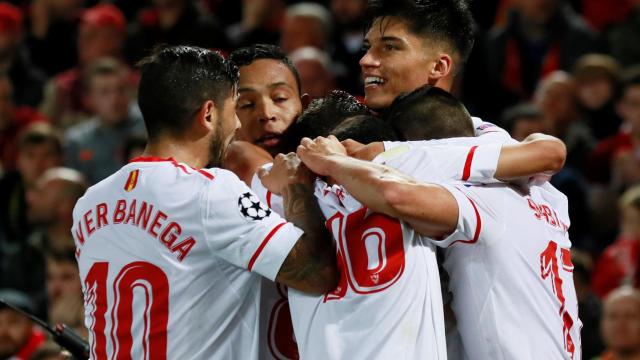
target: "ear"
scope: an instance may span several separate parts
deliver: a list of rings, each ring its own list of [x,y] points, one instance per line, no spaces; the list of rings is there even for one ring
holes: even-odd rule
[[[310,96],[306,93],[302,94],[301,97],[302,109],[303,111],[307,108],[311,101],[312,100]]]
[[[445,53],[441,53],[435,60],[435,64],[430,71],[429,77],[436,80],[447,77],[453,70],[453,60],[451,56]]]
[[[212,131],[215,127],[216,122],[218,121],[217,117],[217,113],[215,104],[212,100],[208,100],[203,103],[198,113],[198,117],[197,122],[200,127],[204,129],[208,132]]]

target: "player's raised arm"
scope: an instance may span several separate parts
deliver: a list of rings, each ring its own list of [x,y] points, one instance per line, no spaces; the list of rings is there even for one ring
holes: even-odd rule
[[[446,189],[438,185],[419,183],[409,176],[385,166],[348,157],[344,149],[334,137],[326,138],[319,137],[315,140],[303,139],[302,143],[298,150],[299,157],[309,169],[320,175],[330,176],[338,183],[345,187],[347,191],[359,201],[375,211],[407,221],[419,232],[427,236],[436,237],[448,235],[455,230],[458,220],[458,205],[453,195]]]
[[[562,141],[552,136],[541,134],[532,134],[521,143],[515,144],[504,145],[501,151],[495,175],[495,178],[502,180],[510,180],[538,175],[552,175],[561,170],[566,159],[566,147]]]
[[[278,154],[274,160],[273,167],[269,170],[262,169],[259,175],[264,183],[277,194],[282,195],[284,204],[285,218],[304,231],[285,259],[276,277],[276,281],[295,289],[313,293],[324,293],[332,290],[336,287],[338,278],[335,251],[331,237],[324,225],[324,219],[312,190],[312,186],[314,178],[293,152],[287,155]]]

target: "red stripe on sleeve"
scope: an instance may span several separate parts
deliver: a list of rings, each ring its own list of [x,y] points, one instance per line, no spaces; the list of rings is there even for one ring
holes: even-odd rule
[[[470,244],[476,243],[479,237],[481,229],[482,224],[480,215],[476,205],[472,199],[468,197],[467,197],[471,204],[474,210],[476,218],[476,227],[475,231],[474,236],[472,239],[466,240],[458,240],[453,242],[448,246],[451,246],[456,243],[459,242]]]
[[[282,222],[273,228],[265,238],[251,258],[249,263],[248,266],[248,270],[251,272],[255,262],[263,250],[264,248],[270,240],[281,227],[286,224],[286,222]]]
[[[469,179],[470,175],[472,162],[473,160],[474,154],[478,146],[473,146],[469,151],[465,163],[462,178],[463,181],[467,181]]]

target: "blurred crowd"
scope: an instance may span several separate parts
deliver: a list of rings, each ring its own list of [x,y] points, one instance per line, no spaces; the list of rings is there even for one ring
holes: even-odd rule
[[[244,46],[260,43],[279,44],[299,70],[303,92],[315,99],[336,88],[360,97],[364,91],[359,64],[366,18],[366,0],[329,0],[308,2],[280,0],[111,0],[16,0],[0,4],[0,297],[53,323],[65,323],[85,336],[82,293],[71,234],[72,208],[85,189],[110,175],[145,148],[145,128],[135,99],[138,76],[135,64],[158,44],[189,44],[217,50],[225,54]],[[476,0],[470,4],[478,24],[476,46],[454,89],[473,115],[500,125],[520,141],[535,131],[554,135],[566,143],[568,155],[565,168],[550,181],[569,197],[575,283],[580,305],[584,358],[616,359],[625,353],[640,357],[640,275],[640,40],[640,0]],[[38,327],[0,303],[0,360],[14,355],[21,359],[54,359],[59,353]]]

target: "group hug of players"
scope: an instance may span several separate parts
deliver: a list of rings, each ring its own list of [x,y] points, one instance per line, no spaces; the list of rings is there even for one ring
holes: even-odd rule
[[[448,92],[473,43],[473,21],[462,1],[370,1],[372,21],[365,37],[366,53],[361,61],[365,85],[365,106],[340,91],[314,101],[285,131],[262,139],[276,157],[272,158],[253,145],[235,146],[233,158],[226,153],[240,125],[236,112],[257,104],[239,102],[237,95],[256,90],[244,85],[236,64],[211,51],[187,46],[160,48],[142,62],[139,101],[149,138],[144,154],[86,192],[74,209],[73,233],[84,294],[86,323],[89,330],[92,358],[181,359],[506,359],[580,359],[580,327],[570,254],[568,206],[566,197],[547,182],[548,176],[562,167],[566,151],[560,140],[540,134],[518,144],[504,130],[470,116],[462,104]],[[264,57],[256,46],[252,62],[259,62],[266,80],[287,69],[285,61]],[[444,310],[436,248],[441,251],[452,313]],[[286,81],[264,84],[277,93]],[[239,174],[215,166],[224,162]]]

